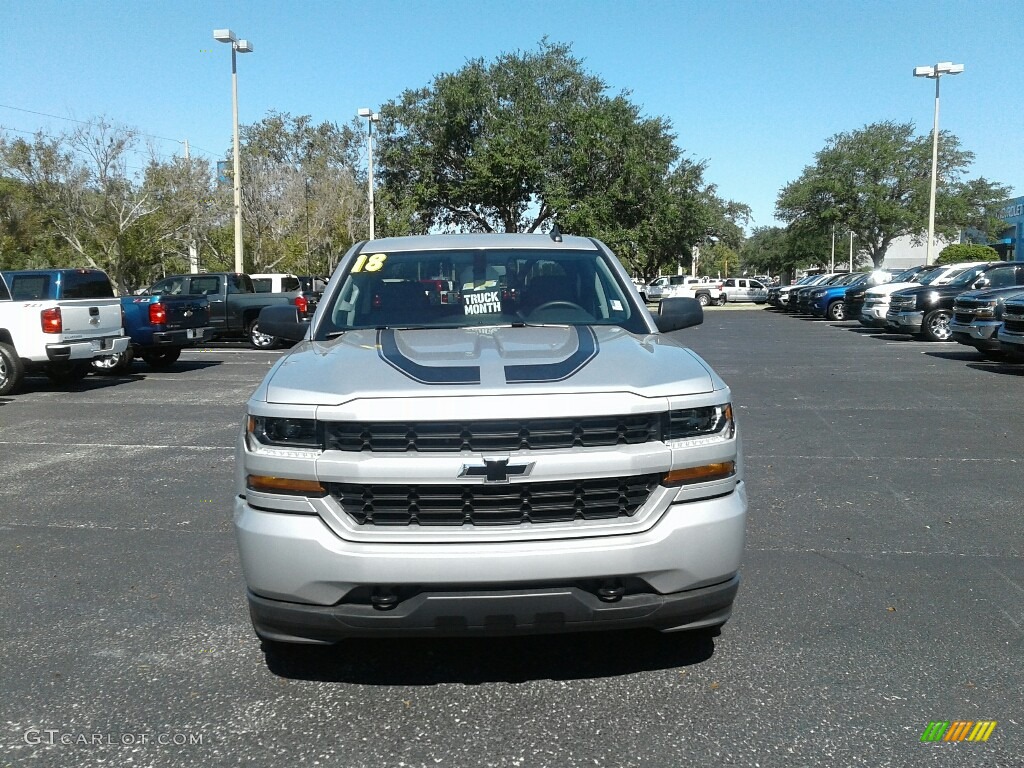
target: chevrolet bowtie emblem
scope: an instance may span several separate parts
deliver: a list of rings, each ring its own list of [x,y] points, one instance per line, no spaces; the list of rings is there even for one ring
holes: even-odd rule
[[[510,477],[523,477],[528,476],[535,463],[516,465],[509,466],[509,458],[485,459],[483,465],[464,465],[458,477],[483,477],[485,483],[508,483]]]

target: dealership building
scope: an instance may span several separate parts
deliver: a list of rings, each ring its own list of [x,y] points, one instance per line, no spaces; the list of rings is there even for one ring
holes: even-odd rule
[[[1024,260],[1024,250],[1019,246],[1024,238],[1024,197],[1018,197],[1007,201],[998,214],[1008,223],[1008,228],[1002,232],[1000,238],[995,242],[989,244],[999,252],[1001,257],[1007,260]]]

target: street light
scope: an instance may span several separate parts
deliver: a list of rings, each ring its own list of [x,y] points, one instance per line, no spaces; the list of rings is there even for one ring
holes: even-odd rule
[[[932,260],[935,222],[935,213],[937,178],[938,140],[939,100],[939,85],[941,76],[946,74],[955,75],[964,72],[964,65],[947,62],[940,62],[933,66],[923,66],[915,67],[913,71],[914,76],[935,79],[935,94],[930,192],[928,237],[926,253],[926,264],[931,264]]]
[[[373,170],[372,125],[380,120],[380,115],[368,108],[360,108],[358,111],[358,116],[367,119],[368,123],[367,145],[368,157],[368,194],[369,216],[369,240],[375,239],[375,224]]]
[[[229,29],[214,29],[213,34],[214,39],[220,42],[232,44],[232,96],[233,118],[233,167],[235,230],[235,272],[243,272],[243,254],[241,197],[238,102],[237,87],[236,54],[252,52],[254,46],[247,40],[238,40],[233,32]]]

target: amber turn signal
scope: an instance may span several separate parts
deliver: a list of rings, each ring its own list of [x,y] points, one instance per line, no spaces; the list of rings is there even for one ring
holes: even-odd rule
[[[250,490],[273,493],[289,493],[323,495],[327,492],[319,481],[279,477],[255,475],[247,475],[247,486]]]
[[[735,475],[735,461],[728,461],[674,470],[666,474],[662,481],[662,485],[669,486],[700,482],[705,482],[724,479]]]

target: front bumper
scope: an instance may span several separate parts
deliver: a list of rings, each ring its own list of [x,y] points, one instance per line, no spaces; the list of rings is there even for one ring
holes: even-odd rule
[[[982,350],[993,351],[999,350],[1001,346],[997,336],[997,332],[1002,323],[997,320],[975,320],[969,324],[959,323],[954,319],[949,325],[953,340]]]
[[[922,329],[924,313],[921,311],[904,311],[898,312],[891,310],[886,313],[887,327],[891,328],[900,333],[913,334],[919,333]]]
[[[1012,357],[1019,360],[1024,359],[1024,333],[1013,331],[1007,331],[1005,325],[1000,327],[997,333],[997,339],[999,343],[999,348]]]
[[[872,328],[876,328],[883,329],[887,327],[887,323],[886,316],[888,312],[888,304],[865,304],[860,313],[859,320],[862,325]]]
[[[546,538],[541,524],[536,538],[530,541],[446,543],[365,543],[341,539],[319,516],[263,511],[236,497],[234,521],[254,626],[260,636],[269,639],[328,643],[349,636],[404,634],[534,633],[645,626],[663,630],[698,628],[724,622],[737,589],[747,504],[744,482],[728,495],[671,505],[653,527],[636,534],[582,538]],[[604,603],[587,586],[609,583],[624,583],[628,591],[618,602]],[[376,589],[399,595],[398,604],[386,611],[372,607],[368,598]]]
[[[122,353],[127,349],[130,343],[130,338],[126,336],[108,336],[79,341],[68,342],[46,345],[46,351],[47,359],[52,362],[61,362],[75,360],[89,360],[99,357]]]

